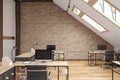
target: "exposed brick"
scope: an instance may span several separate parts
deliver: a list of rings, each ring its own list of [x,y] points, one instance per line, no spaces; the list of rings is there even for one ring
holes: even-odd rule
[[[112,46],[89,29],[84,25],[75,19],[70,15],[63,10],[55,4],[51,2],[44,3],[38,2],[33,2],[35,3],[29,2],[23,2],[21,6],[21,52],[28,52],[33,47],[37,49],[46,49],[46,45],[56,45],[56,49],[59,50],[61,50],[65,52],[65,59],[87,59],[87,54],[89,50],[96,50],[97,43],[98,44],[106,44],[108,47],[108,49],[112,49]]]

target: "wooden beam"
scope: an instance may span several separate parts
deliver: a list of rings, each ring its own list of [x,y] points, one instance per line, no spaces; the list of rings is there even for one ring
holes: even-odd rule
[[[3,36],[3,40],[14,40],[16,38],[13,36]]]
[[[87,4],[92,7],[98,0],[89,0],[89,2]],[[82,17],[84,14],[82,11],[79,16]]]
[[[16,44],[17,50],[16,51],[16,55],[19,55],[20,53],[20,42],[21,38],[20,40],[20,35],[21,27],[20,29],[21,23],[20,25],[21,17],[20,19],[21,13],[20,15],[21,11],[20,13],[21,9],[21,2],[20,1],[17,1],[16,0],[15,5],[16,10],[15,8],[16,14]]]

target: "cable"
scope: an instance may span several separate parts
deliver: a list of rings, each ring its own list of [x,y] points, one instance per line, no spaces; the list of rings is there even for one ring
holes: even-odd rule
[[[68,6],[66,11],[67,13],[70,7],[71,1],[71,0],[69,0]]]

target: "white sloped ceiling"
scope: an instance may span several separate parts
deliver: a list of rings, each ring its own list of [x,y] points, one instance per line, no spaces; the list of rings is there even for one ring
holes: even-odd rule
[[[69,2],[69,0],[53,0],[53,2],[66,11],[67,11]]]
[[[106,1],[113,5],[118,9],[120,10],[120,0],[108,0]]]
[[[56,4],[66,11],[67,11],[67,8],[68,10],[68,12],[68,13],[81,22],[94,32],[108,42],[112,45],[113,45],[116,51],[119,49],[120,49],[120,36],[119,38],[120,31],[120,27],[119,27],[112,22],[110,21],[102,15],[99,13],[94,9],[87,4],[82,0],[53,0],[55,4]],[[72,12],[72,7],[75,5],[76,6],[82,11],[90,17],[106,28],[108,31],[108,32],[101,33],[95,29],[89,24],[82,19],[78,16],[76,15]],[[109,0],[112,1],[114,1],[114,5],[115,4],[118,4],[116,3],[115,2],[116,0],[115,1],[113,0]],[[70,2],[70,6],[69,10],[68,7],[68,6]],[[120,0],[117,0],[119,2],[120,4]],[[115,6],[118,7],[120,8],[119,6]]]

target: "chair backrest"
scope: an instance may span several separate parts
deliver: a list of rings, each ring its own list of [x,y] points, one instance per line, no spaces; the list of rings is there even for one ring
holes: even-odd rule
[[[106,61],[110,61],[114,60],[114,51],[106,51],[105,55],[105,59]]]
[[[117,62],[118,61],[120,61],[120,53],[116,53]]]
[[[26,66],[27,68],[27,80],[48,80],[48,78],[47,67],[45,66]]]

